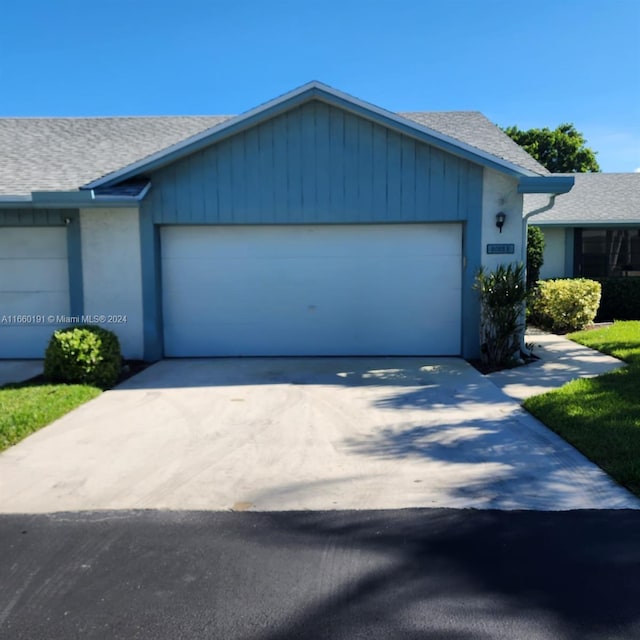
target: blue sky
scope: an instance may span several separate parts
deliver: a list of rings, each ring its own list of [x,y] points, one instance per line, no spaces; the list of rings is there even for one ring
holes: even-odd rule
[[[238,114],[314,78],[392,111],[479,110],[500,126],[539,127],[571,122],[586,136],[604,171],[633,171],[640,168],[640,2],[633,0],[300,0],[4,0],[0,25],[0,116],[55,116],[184,114]]]

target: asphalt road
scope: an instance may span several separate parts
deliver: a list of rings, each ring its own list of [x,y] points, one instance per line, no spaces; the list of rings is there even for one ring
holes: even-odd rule
[[[332,639],[437,639],[640,639],[640,511],[511,512],[451,510],[405,510],[395,511],[290,512],[270,513],[130,511],[0,516],[0,637],[13,640],[130,639],[169,640],[211,638],[229,640]]]

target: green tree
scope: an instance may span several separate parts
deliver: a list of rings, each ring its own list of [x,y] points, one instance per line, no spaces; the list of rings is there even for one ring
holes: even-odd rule
[[[573,124],[563,122],[554,131],[548,128],[521,130],[515,126],[511,126],[504,129],[505,133],[521,146],[533,157],[552,173],[576,173],[599,172],[600,168],[596,159],[596,152],[586,146],[586,140],[582,134],[576,130]]]
[[[531,291],[536,282],[539,280],[540,272],[543,262],[543,258],[545,243],[544,235],[541,229],[536,226],[528,226],[527,233],[527,290]]]

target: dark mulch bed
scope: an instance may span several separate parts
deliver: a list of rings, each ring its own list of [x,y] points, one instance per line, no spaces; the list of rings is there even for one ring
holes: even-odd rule
[[[522,357],[522,363],[518,363],[510,366],[497,367],[488,365],[484,363],[479,359],[471,359],[467,361],[477,370],[484,375],[494,372],[526,365],[539,360],[539,357],[532,354],[530,356]],[[526,327],[526,335],[543,335],[550,332],[531,325]],[[584,330],[592,330],[599,329],[604,327],[611,326],[614,322],[597,322],[585,327]]]
[[[134,376],[141,372],[153,363],[137,360],[124,360],[122,366],[121,373],[115,385],[117,385]],[[16,384],[11,384],[11,386],[32,386],[49,384],[49,381],[45,379],[44,375],[41,374],[37,376]]]
[[[118,384],[134,376],[143,371],[153,363],[137,360],[126,360],[123,364],[122,371],[117,383]]]
[[[467,360],[476,370],[485,375],[495,372],[527,365],[540,359],[539,357],[532,354],[531,356],[522,357],[520,362],[511,365],[499,366],[490,366],[479,359],[471,359]]]

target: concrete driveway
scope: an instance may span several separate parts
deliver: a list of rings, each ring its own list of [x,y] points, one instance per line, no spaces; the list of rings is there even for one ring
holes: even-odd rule
[[[0,513],[143,508],[206,510],[311,510],[431,507],[561,510],[587,508],[637,508],[640,502],[519,407],[518,403],[462,360],[451,358],[254,358],[228,359],[168,360],[155,365],[0,455]]]

